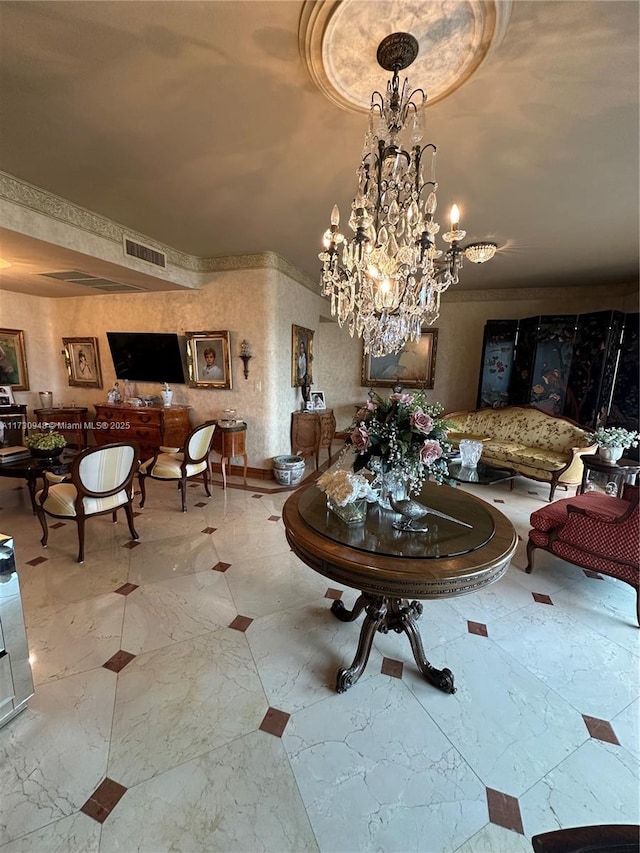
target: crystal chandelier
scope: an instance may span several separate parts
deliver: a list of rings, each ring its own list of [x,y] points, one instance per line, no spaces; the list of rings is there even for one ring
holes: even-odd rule
[[[491,260],[498,246],[490,242],[474,243],[463,248],[460,244],[467,233],[460,228],[458,207],[453,205],[450,216],[450,229],[441,235],[448,247],[443,251],[436,247],[436,236],[441,229],[434,219],[437,206],[435,171],[436,147],[431,143],[423,145],[422,121],[427,98],[422,88],[411,91],[406,77],[401,89],[398,72],[412,64],[418,53],[418,41],[409,33],[396,33],[386,37],[378,46],[377,59],[381,67],[394,73],[384,96],[376,90],[373,94],[361,162],[357,172],[358,186],[349,221],[354,236],[348,241],[339,229],[340,216],[337,204],[332,208],[330,228],[324,234],[324,250],[318,255],[322,262],[321,289],[323,295],[330,297],[332,314],[342,327],[347,321],[350,334],[362,337],[365,352],[377,356],[398,352],[408,340],[420,339],[422,325],[432,325],[439,315],[440,296],[450,285],[458,283],[458,273],[464,257],[475,263]],[[426,165],[429,171],[428,180],[422,175]]]

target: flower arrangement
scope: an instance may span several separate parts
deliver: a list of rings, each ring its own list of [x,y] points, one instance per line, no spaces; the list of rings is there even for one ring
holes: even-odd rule
[[[63,435],[57,431],[54,430],[46,432],[34,432],[27,436],[25,440],[26,446],[31,449],[42,450],[59,450],[65,447],[67,442]]]
[[[339,469],[335,471],[327,471],[319,478],[316,484],[318,488],[326,494],[329,499],[339,506],[343,506],[361,499],[375,500],[376,494],[371,488],[369,481],[362,475]]]
[[[418,492],[428,475],[441,484],[449,474],[445,454],[452,449],[447,439],[447,424],[441,417],[443,407],[440,403],[428,404],[424,392],[404,393],[396,391],[386,400],[370,390],[368,402],[356,413],[348,441],[358,454],[354,466],[355,472],[366,466],[381,474],[394,470],[409,483],[411,492]]]
[[[625,449],[637,446],[640,439],[640,433],[635,431],[631,431],[618,427],[601,427],[593,433],[588,436],[590,442],[596,442],[602,447],[610,448],[619,447]]]

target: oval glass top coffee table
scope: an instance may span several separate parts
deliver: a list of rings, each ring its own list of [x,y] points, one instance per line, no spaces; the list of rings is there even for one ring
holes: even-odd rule
[[[366,666],[376,631],[406,633],[418,667],[427,681],[445,692],[455,693],[453,673],[448,669],[437,670],[426,658],[416,622],[422,612],[421,599],[446,598],[479,590],[498,580],[506,571],[517,546],[517,535],[511,522],[494,507],[459,489],[426,483],[418,499],[423,504],[463,524],[431,514],[426,516],[428,531],[418,532],[395,529],[393,524],[400,516],[370,504],[365,522],[348,526],[326,508],[326,496],[313,485],[299,490],[289,497],[283,508],[283,518],[288,542],[296,555],[315,571],[330,579],[361,591],[351,612],[337,599],[330,609],[340,621],[353,621],[364,611],[365,615],[355,656],[350,667],[337,670],[337,692],[343,692],[356,683]]]

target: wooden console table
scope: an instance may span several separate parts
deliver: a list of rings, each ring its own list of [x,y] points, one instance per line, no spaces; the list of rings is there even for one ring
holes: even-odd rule
[[[223,489],[226,489],[226,465],[233,458],[242,456],[244,461],[243,474],[244,484],[247,484],[247,455],[245,447],[245,441],[247,426],[245,422],[229,425],[218,420],[213,438],[212,451],[221,455],[221,467],[223,482]]]
[[[62,408],[42,408],[34,410],[37,422],[55,425],[55,429],[65,435],[69,444],[80,450],[87,448],[87,417],[88,409],[83,407],[64,407]]]
[[[136,407],[125,405],[95,404],[96,416],[94,424],[94,438],[98,447],[112,442],[133,441],[139,444],[142,461],[152,457],[160,446],[183,447],[192,428],[189,416],[190,406],[154,407]]]
[[[332,409],[327,409],[313,412],[292,412],[291,435],[292,455],[299,455],[305,458],[315,454],[316,470],[319,466],[319,454],[321,449],[326,448],[331,462],[331,446],[336,430],[336,422]]]

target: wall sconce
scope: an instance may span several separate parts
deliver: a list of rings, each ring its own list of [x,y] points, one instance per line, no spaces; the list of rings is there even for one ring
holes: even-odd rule
[[[240,357],[244,364],[244,378],[248,380],[249,372],[249,360],[254,356],[251,352],[251,347],[249,342],[246,339],[241,342]]]

